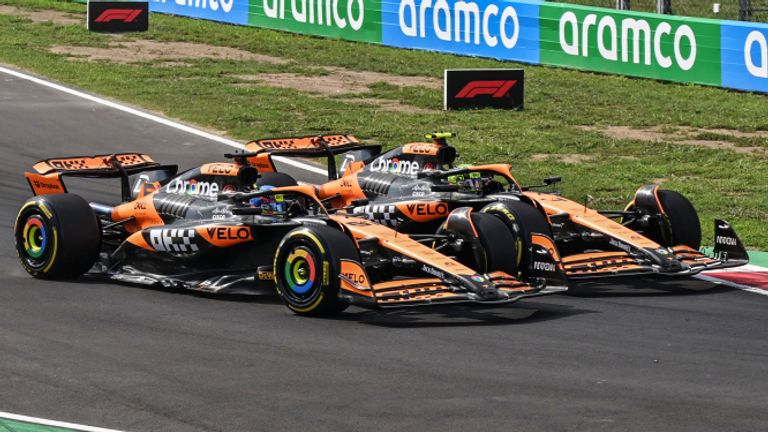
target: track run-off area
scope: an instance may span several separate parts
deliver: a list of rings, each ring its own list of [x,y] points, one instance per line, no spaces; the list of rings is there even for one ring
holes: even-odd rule
[[[216,297],[87,281],[56,282],[32,280],[19,265],[13,246],[13,222],[19,207],[31,194],[22,173],[40,159],[55,156],[139,151],[163,163],[178,163],[182,169],[219,159],[239,143],[137,110],[0,67],[0,142],[4,164],[0,165],[0,270],[4,274],[0,299],[0,411],[68,422],[58,426],[76,428],[81,424],[128,431],[384,430],[625,431],[758,431],[768,426],[768,339],[768,296],[698,279],[637,280],[629,284],[604,283],[575,286],[568,295],[546,297],[495,308],[449,307],[382,312],[352,308],[335,319],[311,319],[294,316],[274,297],[240,298]],[[295,164],[284,168],[305,182],[322,181],[322,170]],[[116,183],[85,184],[85,196],[106,199]],[[38,430],[25,421],[0,421],[0,430]]]

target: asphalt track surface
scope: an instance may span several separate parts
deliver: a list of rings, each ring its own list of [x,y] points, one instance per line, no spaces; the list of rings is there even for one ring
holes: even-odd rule
[[[36,161],[49,156],[138,151],[150,153],[156,160],[188,167],[220,159],[230,148],[0,73],[0,272],[4,275],[0,292],[0,411],[133,431],[324,431],[476,431],[758,431],[768,429],[768,298],[699,281],[642,281],[627,285],[580,286],[567,296],[551,296],[500,308],[441,308],[382,313],[353,308],[336,319],[308,319],[293,315],[273,297],[221,299],[185,293],[92,282],[52,282],[32,280],[21,268],[13,250],[12,227],[18,207],[31,194],[21,173]],[[85,192],[99,196],[103,188],[91,186]]]

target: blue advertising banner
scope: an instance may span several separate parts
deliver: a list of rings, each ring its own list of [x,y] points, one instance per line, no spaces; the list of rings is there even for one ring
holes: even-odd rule
[[[745,23],[733,21],[721,21],[721,56],[722,86],[738,89],[751,91],[768,92],[768,25],[756,23]]]
[[[150,0],[150,11],[204,19],[234,24],[248,25],[248,16],[249,4],[248,0]]]
[[[412,48],[533,63],[539,63],[539,0],[530,0],[382,0],[382,42],[386,45],[404,48]]]

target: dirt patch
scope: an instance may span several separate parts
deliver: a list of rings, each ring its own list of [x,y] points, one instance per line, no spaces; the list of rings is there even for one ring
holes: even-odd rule
[[[343,94],[358,94],[368,92],[370,85],[381,82],[397,86],[420,86],[435,89],[441,88],[441,82],[432,78],[422,77],[411,77],[385,74],[376,72],[354,71],[337,67],[323,67],[329,74],[317,76],[308,76],[290,73],[265,74],[253,75],[234,75],[233,77],[239,80],[248,82],[259,81],[271,86],[290,88],[296,90],[333,96]]]
[[[534,161],[555,160],[563,163],[570,164],[578,164],[594,160],[594,156],[582,154],[534,154],[530,156],[530,160]]]
[[[318,76],[308,76],[291,73],[266,73],[257,75],[236,75],[232,77],[242,81],[251,82],[257,82],[269,86],[275,87],[288,88],[305,92],[334,96],[345,94],[356,94],[363,93],[368,91],[368,87],[358,82],[351,81],[346,83],[337,76],[330,75]]]
[[[251,82],[274,87],[287,88],[304,92],[328,96],[335,96],[351,94],[360,95],[370,92],[369,86],[375,83],[382,82],[399,86],[425,86],[431,88],[440,88],[439,80],[423,77],[411,77],[391,75],[373,72],[353,71],[336,67],[327,67],[328,75],[310,76],[291,73],[269,73],[254,75],[233,75],[232,77],[242,81],[233,85],[240,87],[248,87]],[[434,113],[435,111],[412,106],[388,99],[370,98],[362,98],[358,99],[345,99],[344,102],[366,105],[372,105],[387,111],[415,113]]]
[[[605,127],[587,126],[578,126],[579,129],[600,133],[606,136],[617,139],[628,139],[653,142],[664,142],[695,145],[713,149],[733,151],[742,154],[749,154],[766,153],[767,149],[763,147],[738,145],[737,140],[717,139],[709,140],[695,138],[703,134],[714,134],[720,136],[738,138],[749,138],[768,139],[768,131],[746,132],[727,129],[705,129],[683,126],[659,126],[651,128],[642,128],[638,129],[625,126],[609,126]]]
[[[9,15],[27,18],[36,23],[50,22],[61,25],[84,24],[85,22],[85,17],[81,15],[77,15],[63,12],[48,10],[42,10],[36,11],[20,9],[12,6],[6,6],[0,5],[0,14]]]
[[[291,63],[288,59],[252,53],[234,48],[182,42],[163,42],[147,40],[109,42],[108,47],[62,46],[51,47],[50,52],[67,55],[70,60],[105,61],[122,64],[155,61],[155,67],[178,67],[191,66],[184,59],[205,58],[246,61],[255,61],[260,63],[281,65]],[[331,96],[348,95],[364,95],[370,92],[370,86],[377,83],[386,83],[390,85],[403,87],[414,86],[440,89],[442,84],[440,80],[435,78],[392,75],[376,72],[356,71],[338,67],[321,67],[327,74],[318,76],[308,76],[292,73],[269,73],[254,75],[231,75],[240,82],[232,84],[237,87],[247,88],[255,84],[287,88],[309,93]],[[372,105],[388,111],[419,113],[434,113],[434,111],[403,104],[396,101],[374,98],[344,100],[345,102],[366,105]]]
[[[375,83],[382,82],[400,87],[417,86],[433,89],[442,89],[442,80],[427,77],[407,76],[394,75],[376,72],[364,71],[355,71],[337,67],[324,67],[330,74],[338,79],[347,80],[367,86]]]
[[[386,111],[408,113],[427,114],[433,114],[437,111],[417,107],[401,103],[399,101],[375,98],[363,98],[359,99],[349,99],[344,101],[355,105],[355,103],[365,105],[372,106]]]
[[[137,40],[135,41],[123,41],[110,43],[108,47],[62,46],[54,46],[49,49],[54,53],[67,55],[74,59],[85,59],[89,61],[101,60],[124,64],[160,60],[171,60],[195,58],[203,58],[246,61],[253,61],[270,64],[285,64],[291,62],[283,58],[257,54],[234,48],[184,42],[164,42],[148,40]]]

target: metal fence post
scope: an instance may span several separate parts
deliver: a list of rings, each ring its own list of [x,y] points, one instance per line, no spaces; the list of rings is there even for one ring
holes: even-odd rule
[[[616,0],[616,9],[619,10],[631,10],[630,0]]]
[[[752,15],[752,9],[751,0],[739,0],[739,21],[749,21]]]
[[[656,12],[660,14],[672,14],[671,5],[671,0],[657,0],[656,8]]]

